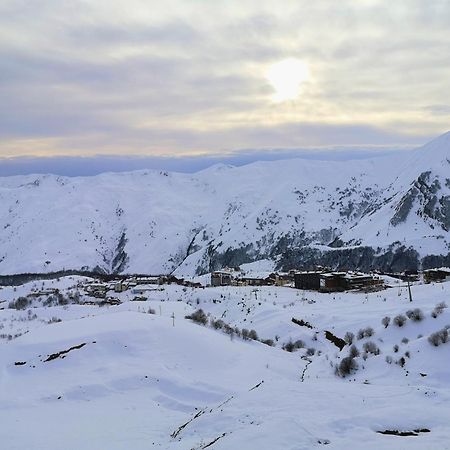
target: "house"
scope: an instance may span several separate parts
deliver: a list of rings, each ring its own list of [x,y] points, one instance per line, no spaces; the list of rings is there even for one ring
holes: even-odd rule
[[[216,271],[211,273],[211,286],[224,286],[231,285],[233,281],[233,277],[231,272],[226,270],[222,270],[224,271]]]
[[[423,272],[424,278],[425,283],[437,282],[450,281],[450,268],[446,267],[441,267],[443,268],[428,269]]]
[[[322,272],[316,271],[302,271],[294,273],[294,284],[295,288],[305,290],[319,290],[321,286],[321,278]]]

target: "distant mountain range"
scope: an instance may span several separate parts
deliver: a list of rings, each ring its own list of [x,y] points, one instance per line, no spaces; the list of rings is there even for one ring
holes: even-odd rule
[[[73,178],[50,175],[31,175],[0,178],[0,274],[80,269],[116,273],[171,273],[187,276],[199,275],[226,266],[235,266],[264,259],[271,260],[277,269],[308,268],[317,264],[328,265],[334,268],[400,270],[450,265],[450,133],[446,133],[428,144],[413,151],[365,160],[339,161],[320,161],[300,159],[254,163],[240,167],[217,165],[192,175],[150,170]]]

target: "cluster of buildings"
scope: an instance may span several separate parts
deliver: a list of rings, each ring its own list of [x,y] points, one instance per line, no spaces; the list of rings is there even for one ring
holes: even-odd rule
[[[396,278],[406,282],[413,282],[422,280],[426,283],[450,281],[450,268],[441,268],[429,269],[422,272],[414,271],[408,271],[400,273],[365,273],[350,271],[333,271],[329,269],[320,267],[315,270],[307,271],[291,270],[286,273],[272,272],[274,273],[247,274],[238,268],[225,268],[211,273],[211,286],[290,286],[304,290],[314,290],[324,292],[335,292],[351,290],[376,291],[385,287],[382,275]]]
[[[285,286],[293,283],[294,279],[294,272],[290,271],[289,273],[279,273],[275,272],[271,273],[267,272],[247,274],[238,268],[225,268],[211,273],[211,286],[226,286],[230,285],[237,286]]]
[[[315,290],[323,292],[335,292],[351,290],[364,290],[368,291],[381,289],[384,285],[383,279],[376,275],[357,272],[329,271],[323,270],[321,271],[300,271],[295,273],[294,278],[294,284],[297,289],[310,290]]]
[[[446,267],[441,267],[443,268],[437,268],[425,270],[423,273],[424,281],[425,283],[438,282],[450,281],[450,268]]]
[[[211,286],[225,286],[229,285],[240,286],[292,286],[298,289],[328,292],[342,291],[356,289],[376,290],[383,287],[383,280],[379,277],[371,274],[367,274],[352,272],[338,272],[320,269],[312,271],[300,271],[292,270],[286,273],[280,273],[276,272],[270,273],[246,275],[237,269],[229,269],[227,268],[211,273]]]
[[[127,291],[131,291],[131,293],[138,296],[142,296],[151,291],[159,290],[161,285],[168,284],[176,284],[191,287],[202,287],[200,283],[195,283],[170,275],[162,275],[158,276],[134,276],[121,278],[119,277],[109,280],[94,280],[83,284],[83,288],[87,295],[101,299],[111,299],[110,293],[119,293]]]

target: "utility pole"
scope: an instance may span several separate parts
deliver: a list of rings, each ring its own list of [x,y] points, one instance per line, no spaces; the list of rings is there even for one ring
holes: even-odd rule
[[[173,327],[175,327],[175,316],[174,311],[171,316],[173,320]]]
[[[410,283],[409,277],[408,276],[407,283],[409,296],[409,300],[410,302],[414,301],[412,299],[412,295]]]

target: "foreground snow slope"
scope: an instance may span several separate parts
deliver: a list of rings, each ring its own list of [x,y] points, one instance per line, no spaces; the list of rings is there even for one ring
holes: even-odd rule
[[[266,258],[273,260],[276,266],[286,269],[320,263],[346,267],[399,269],[449,264],[450,196],[450,133],[413,152],[364,160],[338,162],[299,160],[260,162],[241,167],[218,166],[193,174],[142,171],[81,178],[70,178],[48,175],[19,176],[0,179],[0,273],[48,272],[66,269],[83,269],[133,273],[165,273],[173,271],[182,276],[204,273],[226,265],[238,265]],[[423,259],[430,255],[438,255],[433,259]]]
[[[35,300],[28,311],[0,310],[0,332],[25,333],[13,340],[0,339],[0,417],[2,449],[149,449],[296,449],[326,448],[409,449],[431,450],[449,449],[450,341],[435,348],[427,339],[430,334],[450,324],[450,309],[445,307],[436,318],[430,316],[437,303],[450,300],[450,283],[412,286],[413,304],[409,303],[406,287],[400,285],[374,294],[345,293],[332,295],[272,287],[258,289],[233,287],[201,289],[184,289],[178,286],[165,286],[163,291],[149,292],[147,301],[131,302],[129,291],[119,294],[123,304],[104,308],[80,304],[44,308],[41,301]],[[209,314],[239,328],[255,329],[260,337],[274,339],[275,347],[227,336],[224,332],[195,324],[183,317],[200,307]],[[326,329],[339,337],[373,327],[373,336],[354,340],[361,353],[356,359],[359,369],[343,379],[335,375],[334,369],[348,353],[348,345],[341,351],[325,337]],[[393,317],[419,307],[424,316],[418,323],[408,319],[401,328],[393,324]],[[31,291],[35,283],[0,291],[0,297],[8,302]],[[69,278],[43,282],[45,287],[59,286],[63,293],[71,291],[80,278]],[[377,431],[391,430],[410,431],[420,429],[431,430],[408,437],[381,435]],[[303,340],[305,347],[290,354],[280,348],[290,340]],[[369,341],[379,346],[380,354],[363,356],[363,348]],[[310,327],[293,324],[292,317],[309,323]],[[380,321],[388,315],[392,320],[387,329]],[[46,324],[51,317],[62,322]],[[150,306],[157,314],[146,314]]]

